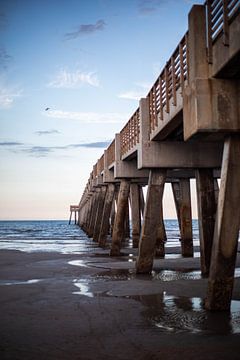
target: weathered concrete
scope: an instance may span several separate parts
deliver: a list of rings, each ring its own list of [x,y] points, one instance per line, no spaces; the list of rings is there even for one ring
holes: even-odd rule
[[[147,195],[144,213],[144,217],[139,246],[139,252],[136,263],[136,269],[137,273],[148,273],[152,271],[153,261],[155,253],[156,242],[157,238],[157,233],[159,222],[159,218],[161,209],[162,199],[164,187],[166,176],[166,169],[152,169],[150,172],[149,178]]]
[[[192,227],[192,218],[191,207],[190,184],[190,179],[180,179],[179,182],[174,182],[171,184],[173,193],[176,210],[179,226],[181,236],[180,241],[181,241],[182,255],[187,257],[189,256],[193,256],[193,250]]]
[[[222,167],[220,191],[214,231],[214,236],[209,279],[208,286],[208,290],[206,302],[206,308],[213,310],[229,310],[231,302],[232,293],[234,278],[234,273],[238,239],[240,220],[240,161],[240,136],[226,138],[224,146],[223,160]]]
[[[96,188],[94,194],[93,192],[93,196],[91,208],[91,213],[89,227],[88,235],[89,237],[93,237],[95,224],[96,219],[96,215],[98,206],[98,201],[100,192],[100,188]]]
[[[130,199],[131,207],[132,227],[132,235],[133,247],[136,248],[138,247],[140,234],[141,228],[141,224],[140,205],[140,197],[139,188],[138,184],[134,184],[132,183],[130,187]]]
[[[112,239],[112,243],[111,247],[110,256],[119,256],[120,254],[121,243],[125,233],[125,226],[124,228],[125,221],[126,209],[128,205],[128,199],[130,188],[130,182],[124,179],[122,180],[121,180],[117,204],[117,211],[115,217],[113,230]]]
[[[161,205],[159,216],[159,222],[157,230],[156,249],[156,253],[154,254],[158,257],[164,257],[165,255],[165,243],[167,239],[166,233],[163,216],[163,211],[162,202]]]
[[[191,207],[190,184],[190,180],[188,179],[180,179],[179,183],[180,187],[180,219],[181,239],[181,243],[182,255],[186,257],[192,257],[193,255],[193,250],[192,227],[192,216]]]
[[[101,224],[98,239],[99,246],[104,247],[106,243],[107,236],[109,231],[110,221],[112,206],[114,199],[115,184],[108,184],[106,193],[105,198],[102,216]]]
[[[199,235],[200,244],[201,264],[201,271],[203,276],[208,276],[209,274],[212,247],[214,230],[216,208],[215,193],[213,171],[209,169],[197,169],[196,172],[196,183],[197,191],[198,211]]]
[[[104,204],[106,192],[106,186],[101,186],[98,198],[96,216],[95,223],[94,225],[93,240],[97,242],[99,236],[102,219],[103,213]]]

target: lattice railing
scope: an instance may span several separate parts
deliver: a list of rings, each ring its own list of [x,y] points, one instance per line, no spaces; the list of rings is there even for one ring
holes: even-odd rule
[[[186,33],[180,42],[178,46],[167,63],[165,67],[156,81],[148,94],[149,103],[150,123],[150,134],[158,125],[158,121],[163,119],[164,111],[169,113],[170,109],[170,105],[177,105],[177,90],[181,87],[183,91],[185,85],[185,81],[188,77],[188,57],[187,40],[188,34]]]
[[[110,166],[114,161],[115,163],[115,139],[114,139],[107,149],[107,166]]]
[[[98,161],[98,174],[99,176],[104,169],[104,153]]]
[[[121,131],[120,134],[120,147],[121,157],[125,154],[130,150],[138,143],[139,143],[140,125],[140,118],[139,107],[135,112]]]
[[[212,47],[214,43],[220,34],[223,34],[223,41],[224,45],[229,46],[229,25],[232,20],[240,11],[240,0],[207,0],[205,4],[207,8],[207,13],[208,35],[208,50],[209,62],[212,63]]]

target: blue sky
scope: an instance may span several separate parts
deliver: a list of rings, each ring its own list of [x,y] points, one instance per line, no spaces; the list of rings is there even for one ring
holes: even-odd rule
[[[1,0],[0,7],[0,188],[1,195],[0,219],[63,219],[68,217],[69,203],[78,203],[92,167],[116,132],[120,130],[138,106],[138,100],[145,96],[187,28],[187,17],[192,5],[203,1],[178,0],[10,0]],[[171,211],[166,210],[166,217],[172,217]]]

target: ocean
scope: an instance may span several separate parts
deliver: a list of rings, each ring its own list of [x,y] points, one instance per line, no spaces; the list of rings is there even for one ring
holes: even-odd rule
[[[9,250],[17,250],[27,252],[36,252],[41,251],[65,253],[66,254],[77,254],[86,251],[93,241],[89,239],[80,227],[72,224],[70,226],[67,221],[62,221],[54,220],[52,221],[0,221],[0,249]],[[171,247],[180,246],[179,237],[180,239],[179,229],[177,220],[165,220],[165,224],[167,236],[167,240],[166,247]],[[192,226],[193,228],[193,236],[194,246],[199,246],[198,224],[198,220],[193,220]],[[128,245],[131,246],[131,240]]]

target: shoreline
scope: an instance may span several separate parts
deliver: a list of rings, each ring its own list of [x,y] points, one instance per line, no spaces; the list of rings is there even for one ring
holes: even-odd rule
[[[95,246],[83,254],[64,254],[49,252],[35,252],[29,253],[13,250],[0,250],[1,282],[19,280],[20,284],[0,285],[0,309],[2,322],[0,337],[0,359],[24,360],[53,359],[109,360],[113,359],[122,360],[131,359],[137,356],[139,360],[159,359],[176,360],[183,356],[187,359],[205,360],[224,359],[238,360],[239,356],[240,324],[240,278],[236,278],[233,295],[234,305],[238,306],[231,314],[211,313],[205,311],[201,302],[206,293],[207,279],[199,279],[199,258],[155,259],[154,264],[154,271],[152,275],[136,275],[134,271],[134,249],[123,248],[124,256],[112,259],[107,255],[108,250],[103,250]],[[240,255],[238,254],[237,267],[240,267]],[[70,264],[69,261],[78,262],[79,266]],[[187,280],[183,276],[194,276]]]

